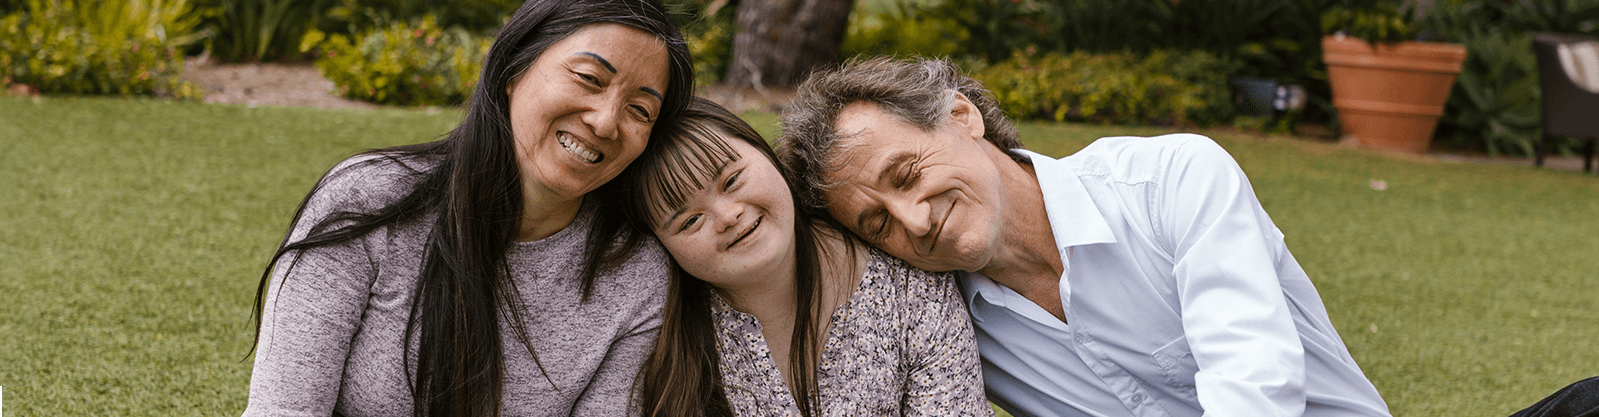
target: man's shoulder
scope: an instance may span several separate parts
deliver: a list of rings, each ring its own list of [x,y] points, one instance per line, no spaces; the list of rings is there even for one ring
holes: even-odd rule
[[[1177,133],[1150,137],[1138,137],[1130,136],[1101,138],[1078,152],[1060,160],[1082,175],[1107,176],[1123,182],[1139,182],[1156,179],[1195,162],[1206,164],[1216,162],[1228,163],[1232,160],[1225,150],[1212,139],[1202,135],[1187,133]]]
[[[1079,158],[1103,158],[1115,161],[1145,159],[1152,155],[1168,155],[1180,153],[1205,152],[1211,150],[1220,150],[1220,146],[1211,138],[1201,135],[1189,133],[1176,133],[1150,137],[1141,137],[1129,136],[1101,138],[1066,159]]]

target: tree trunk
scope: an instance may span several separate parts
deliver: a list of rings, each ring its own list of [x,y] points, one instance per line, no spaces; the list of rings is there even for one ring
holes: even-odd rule
[[[803,81],[814,68],[835,63],[854,0],[743,0],[739,4],[735,20],[738,29],[734,37],[726,82],[733,86],[762,88],[766,86],[793,88]]]

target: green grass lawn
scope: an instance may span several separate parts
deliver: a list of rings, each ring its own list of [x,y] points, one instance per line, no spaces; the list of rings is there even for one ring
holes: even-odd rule
[[[146,100],[0,97],[0,247],[0,383],[9,415],[232,415],[243,410],[250,370],[251,302],[263,263],[280,239],[296,204],[321,172],[346,155],[365,148],[430,140],[444,133],[460,120],[455,111],[253,108]],[[1577,379],[1599,374],[1599,302],[1599,176],[1505,166],[1448,164],[1380,156],[1309,141],[1211,131],[1212,135],[1240,161],[1295,254],[1316,283],[1348,347],[1398,416],[1506,415]],[[1051,155],[1065,155],[1102,136],[1165,134],[1161,129],[1027,123],[1019,128],[1030,148]],[[775,116],[749,115],[764,133],[776,132]],[[1387,190],[1374,190],[1371,181],[1386,181]]]

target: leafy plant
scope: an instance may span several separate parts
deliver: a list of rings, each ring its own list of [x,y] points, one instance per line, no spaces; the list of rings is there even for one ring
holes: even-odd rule
[[[910,6],[924,20],[950,19],[966,29],[968,36],[955,54],[993,63],[1006,59],[1018,51],[1035,51],[1067,54],[1078,51],[1097,53],[1146,53],[1157,50],[1178,51],[1198,50],[1240,64],[1231,75],[1269,78],[1285,84],[1303,85],[1311,96],[1310,103],[1329,103],[1286,116],[1288,125],[1298,125],[1298,119],[1327,120],[1330,116],[1330,94],[1321,60],[1321,20],[1324,11],[1345,0],[1089,0],[1058,1],[1040,0],[947,0],[933,6]]]
[[[300,38],[319,23],[331,7],[335,5],[334,0],[201,0],[199,15],[206,19],[205,27],[211,34],[210,44],[213,56],[226,61],[255,61],[293,59],[299,56],[297,49]]]
[[[388,22],[405,21],[416,21],[431,15],[442,28],[461,28],[473,33],[491,33],[497,31],[524,1],[518,0],[460,0],[445,2],[425,0],[334,0],[316,27],[325,33],[352,34],[385,26]]]
[[[1490,154],[1508,154],[1531,155],[1539,138],[1540,92],[1535,58],[1532,53],[1531,34],[1512,35],[1495,28],[1480,28],[1459,39],[1470,51],[1447,104],[1437,136],[1447,139],[1449,145],[1459,147],[1478,147]]]
[[[666,6],[676,16],[690,50],[694,65],[696,85],[710,85],[718,82],[725,76],[730,58],[732,41],[736,28],[734,21],[736,5],[730,4],[728,0],[666,0]]]
[[[1438,0],[1416,23],[1417,28],[1428,37],[1465,45],[1469,51],[1440,121],[1437,137],[1451,147],[1477,149],[1493,154],[1530,155],[1540,139],[1541,95],[1535,56],[1532,51],[1531,38],[1533,32],[1557,32],[1593,36],[1599,33],[1599,3],[1575,0],[1550,0],[1534,2],[1509,2],[1486,0]],[[1565,137],[1552,142],[1554,152],[1571,152],[1580,143]]]
[[[137,0],[110,2],[83,0],[27,0],[27,9],[0,18],[0,68],[4,81],[31,85],[46,93],[152,95],[197,99],[201,94],[197,87],[181,80],[182,58],[180,48],[197,40],[200,36],[193,30],[198,23],[186,0]]]
[[[394,21],[414,21],[430,15],[443,28],[459,27],[475,33],[484,33],[496,31],[522,2],[515,0],[474,0],[443,2],[433,2],[422,0],[199,0],[198,13],[206,19],[205,26],[212,34],[211,45],[214,56],[227,61],[252,61],[293,60],[302,58],[297,47],[302,37],[313,29],[323,33],[349,35],[373,30]]]
[[[894,55],[949,56],[961,54],[960,44],[969,38],[968,31],[953,19],[923,16],[924,11],[901,4],[895,10],[875,13],[858,7],[852,14],[841,50],[843,56],[866,55]]]
[[[319,54],[315,64],[321,73],[335,84],[342,96],[383,104],[408,105],[443,105],[458,104],[470,94],[480,72],[482,60],[492,42],[492,38],[476,36],[461,28],[441,29],[434,18],[427,16],[414,23],[394,22],[383,28],[359,34],[352,37],[338,34],[330,35],[313,30],[302,40],[301,51],[317,50]]]
[[[1412,25],[1414,9],[1402,9],[1396,0],[1342,0],[1326,11],[1322,16],[1322,28],[1325,33],[1339,33],[1364,40],[1372,44],[1401,42],[1413,39],[1417,31]]]
[[[1097,123],[1174,125],[1206,125],[1228,122],[1234,114],[1226,76],[1236,69],[1237,63],[1200,51],[1177,52],[1155,51],[1140,57],[1130,54],[1092,54],[1077,52],[1065,55],[1050,53],[1037,57],[1020,51],[1009,60],[974,71],[972,76],[993,92],[1007,115],[1020,119],[1044,118],[1059,121],[1075,121]]]

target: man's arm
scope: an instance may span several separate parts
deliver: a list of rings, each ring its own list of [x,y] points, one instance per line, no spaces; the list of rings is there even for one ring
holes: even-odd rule
[[[1243,172],[1229,154],[1209,139],[1194,135],[1172,148],[1163,187],[1151,209],[1165,248],[1172,256],[1184,331],[1199,370],[1195,377],[1197,393],[1206,416],[1263,415],[1297,416],[1303,413],[1306,402],[1304,352],[1277,275],[1281,236],[1260,205]]]

